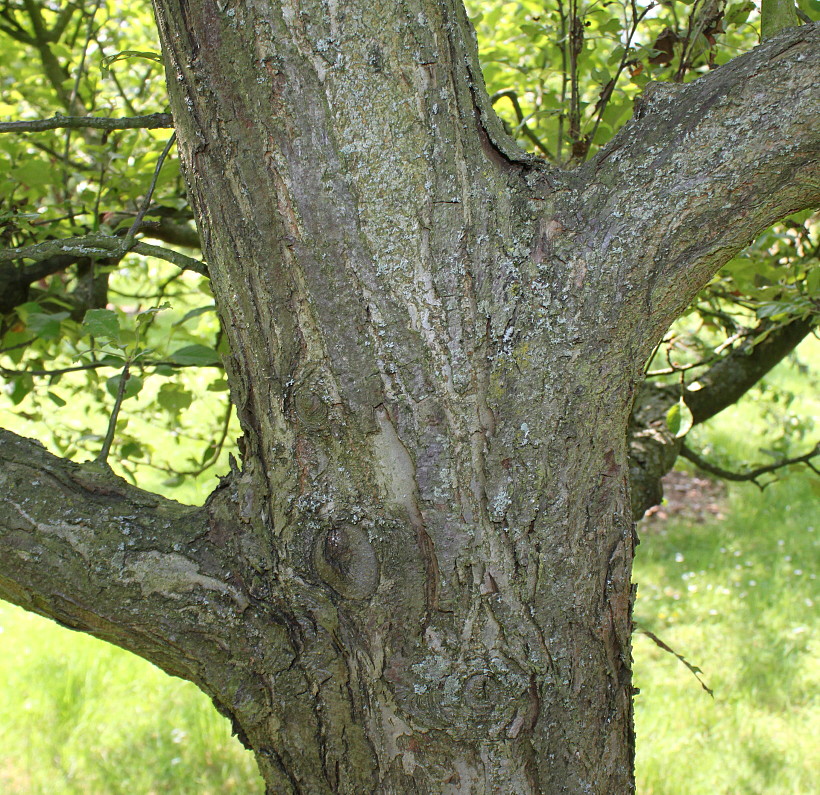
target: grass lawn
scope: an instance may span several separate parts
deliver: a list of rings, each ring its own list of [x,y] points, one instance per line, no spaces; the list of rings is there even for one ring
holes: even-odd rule
[[[820,479],[803,467],[761,491],[751,483],[730,483],[718,516],[639,523],[642,541],[635,560],[634,579],[639,585],[635,619],[702,670],[704,680],[715,693],[712,700],[682,663],[637,632],[634,637],[635,683],[642,691],[636,700],[637,772],[639,795],[802,795],[820,791],[820,660],[816,635]],[[820,394],[805,363],[820,364],[820,340],[810,339],[801,345],[797,361],[784,362],[765,379],[763,388],[721,414],[712,426],[695,428],[693,446],[706,450],[710,459],[770,463],[763,451],[782,428],[791,428],[792,439],[803,431],[806,438],[794,446],[803,453],[818,436],[812,422],[820,416]]]
[[[794,795],[816,793],[820,774],[820,665],[815,634],[817,594],[816,567],[820,517],[817,512],[817,485],[806,477],[796,477],[759,492],[753,485],[736,485],[729,490],[726,518],[697,523],[669,519],[662,529],[646,529],[636,560],[635,579],[640,585],[635,618],[703,671],[704,682],[715,692],[712,699],[683,665],[640,633],[634,636],[635,684],[642,690],[636,701],[638,793],[646,795]]]
[[[52,622],[0,601],[0,680],[3,690],[0,700],[0,793],[27,795],[134,795],[262,793],[264,789],[252,756],[231,736],[229,723],[215,711],[208,698],[190,683],[169,676],[146,661],[94,638],[64,629]]]

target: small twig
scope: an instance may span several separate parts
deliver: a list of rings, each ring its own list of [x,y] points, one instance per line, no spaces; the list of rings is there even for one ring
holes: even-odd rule
[[[811,451],[803,455],[781,461],[770,465],[762,466],[745,473],[732,472],[721,468],[707,461],[694,452],[684,444],[680,450],[680,455],[694,464],[699,468],[708,473],[726,480],[738,482],[751,481],[763,491],[766,484],[762,485],[756,481],[760,476],[794,464],[805,463],[815,474],[820,474],[817,468],[811,463],[811,459],[820,455],[820,442]]]
[[[518,127],[535,146],[542,151],[548,159],[554,161],[555,159],[549,149],[531,129],[528,125],[524,116],[516,91],[512,89],[505,89],[494,93],[491,98],[491,102],[493,105],[502,98],[508,98],[512,104],[518,121]]]
[[[96,4],[90,12],[88,18],[86,38],[81,51],[81,55],[71,93],[69,97],[69,109],[73,110],[72,106],[79,101],[79,89],[85,69],[85,63],[89,46],[91,42],[93,35],[94,20],[103,0],[97,0]],[[68,137],[65,142],[68,144]]]
[[[108,458],[115,434],[117,420],[124,397],[126,385],[129,377],[130,360],[125,363],[122,371],[113,409],[109,420],[109,424],[103,444],[99,454],[95,459],[96,463],[106,464]]]
[[[714,693],[705,683],[701,677],[702,672],[701,669],[693,665],[651,631],[641,626],[636,622],[634,622],[635,629],[646,636],[656,644],[661,649],[675,656],[679,661],[685,665],[698,681],[705,692],[707,692],[714,700]]]
[[[125,245],[130,248],[133,241],[142,224],[144,218],[149,208],[152,196],[156,187],[161,170],[167,156],[176,139],[176,131],[170,137],[165,146],[159,158],[154,171],[153,177],[141,206],[131,226],[125,236],[124,241]]]
[[[0,133],[11,132],[39,132],[57,129],[72,128],[88,128],[108,130],[173,128],[173,117],[167,113],[157,113],[142,116],[124,117],[65,116],[57,115],[51,118],[23,121],[4,122],[0,123]]]
[[[705,366],[712,363],[718,356],[711,357],[694,363],[684,364],[670,363],[669,367],[648,372],[644,375],[647,379],[651,378],[671,375],[685,371]]]
[[[654,347],[651,354],[646,361],[644,368],[644,377],[648,377],[648,369],[651,365],[655,357],[663,344],[667,344],[674,340],[674,337],[661,339]]]
[[[37,337],[33,337],[30,339],[4,348],[0,348],[0,354],[2,354],[18,349],[26,347],[32,343]]]
[[[651,2],[638,14],[635,0],[631,0],[632,24],[628,32],[626,41],[623,45],[624,50],[614,76],[603,88],[599,101],[595,108],[597,112],[592,130],[590,134],[590,141],[594,140],[595,136],[603,118],[604,113],[617,85],[618,81],[626,66],[632,41],[639,25],[646,15],[655,8],[655,3]]]
[[[84,112],[86,108],[80,96],[80,87],[85,69],[86,57],[93,33],[94,20],[103,0],[98,0],[88,15],[86,38],[81,50],[81,55],[72,89],[67,101],[67,108],[71,113]],[[72,223],[74,219],[74,210],[72,205],[68,171],[63,168],[62,179],[65,198],[64,205]],[[66,128],[64,138],[63,162],[68,161],[71,150],[71,138],[72,132],[71,128]]]
[[[111,79],[115,86],[119,95],[123,101],[128,112],[134,115],[138,115],[137,111],[116,75],[115,71],[108,69],[106,72],[107,76]],[[103,58],[104,63],[106,59],[105,54],[105,44],[100,40],[99,36],[95,36],[95,41]]]
[[[207,266],[204,262],[187,256],[173,250],[140,241],[131,247],[131,251],[147,256],[151,256],[171,263],[183,270],[191,270],[205,277],[209,277]]]
[[[4,20],[0,25],[0,32],[2,32],[19,42],[28,45],[35,45],[36,39],[27,32],[10,14],[6,5],[0,12],[0,19]]]
[[[200,475],[217,464],[225,443],[229,429],[233,406],[229,401],[227,408],[219,440],[213,448],[211,456],[198,468],[191,470],[177,470],[170,467],[161,466],[150,462],[142,464],[156,470],[179,476],[192,477],[196,477]]]
[[[79,372],[111,367],[119,367],[119,364],[101,361],[96,361],[84,364],[48,370],[15,369],[0,367],[0,375],[9,378],[27,375],[34,377],[49,377],[61,375],[73,372]],[[210,364],[182,364],[171,361],[142,361],[138,366],[141,371],[154,367],[167,367],[177,369],[192,367],[211,368],[222,369],[222,364],[217,362]],[[5,349],[0,350],[3,353],[14,348],[29,344],[35,340],[30,340],[25,343]]]

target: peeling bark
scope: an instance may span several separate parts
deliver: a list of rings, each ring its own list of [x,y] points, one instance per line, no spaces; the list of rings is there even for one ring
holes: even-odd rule
[[[101,481],[6,436],[19,453],[2,470],[33,503],[3,501],[2,535],[20,563],[1,565],[5,595],[113,640],[196,682],[214,698],[255,753],[271,793],[622,793],[634,789],[630,657],[633,541],[626,434],[635,384],[657,338],[710,275],[761,227],[820,198],[816,82],[820,52],[816,25],[786,33],[669,97],[649,98],[620,136],[584,169],[566,175],[516,150],[493,115],[483,89],[468,20],[455,0],[356,3],[155,1],[181,158],[230,352],[225,364],[244,434],[243,465],[201,509],[189,509],[118,486],[96,497]],[[71,507],[75,490],[96,500],[83,521],[100,529],[92,542],[82,524],[32,507],[58,486]],[[140,517],[132,548],[101,518],[127,509]],[[31,491],[25,455],[54,480]]]

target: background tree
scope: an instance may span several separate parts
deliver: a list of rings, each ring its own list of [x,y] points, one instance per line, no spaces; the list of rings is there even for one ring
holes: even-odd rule
[[[440,780],[454,782],[455,757],[467,760],[464,775],[482,777],[474,768],[480,737],[507,736],[483,774],[487,781],[517,781],[522,791],[556,781],[579,782],[593,776],[602,790],[627,780],[624,764],[629,749],[628,678],[628,599],[629,535],[623,532],[623,449],[617,440],[637,366],[651,353],[651,343],[683,305],[662,291],[658,306],[640,310],[614,288],[612,263],[600,246],[578,261],[576,231],[565,218],[593,218],[607,171],[620,158],[638,171],[646,165],[641,140],[623,136],[576,177],[548,170],[513,148],[496,124],[481,93],[464,20],[443,10],[450,27],[440,28],[433,10],[426,26],[404,21],[419,51],[404,52],[407,42],[386,44],[370,35],[373,49],[360,54],[352,38],[322,35],[282,17],[295,49],[276,50],[262,58],[258,85],[271,80],[275,91],[263,101],[250,83],[249,66],[235,72],[236,85],[226,86],[223,73],[193,77],[212,96],[234,105],[231,110],[199,106],[199,90],[172,100],[199,211],[206,252],[227,337],[232,339],[227,368],[245,433],[244,468],[198,513],[165,505],[158,514],[179,517],[180,535],[155,549],[150,543],[157,501],[134,495],[107,475],[104,468],[86,468],[78,483],[98,494],[132,500],[125,512],[138,514],[143,527],[134,549],[115,557],[100,537],[92,554],[71,522],[44,523],[17,501],[9,500],[10,548],[20,552],[20,533],[56,532],[57,543],[80,553],[79,559],[115,560],[116,577],[108,567],[109,581],[120,580],[125,593],[112,594],[112,603],[92,610],[84,603],[81,615],[65,604],[48,603],[55,572],[43,571],[37,584],[14,566],[6,593],[18,602],[112,639],[199,683],[234,720],[247,742],[256,749],[269,783],[297,790],[311,780],[342,788],[370,782],[379,774],[385,788],[410,786],[419,758],[442,768]],[[10,242],[18,245],[5,261],[19,263],[8,269],[10,316],[3,345],[16,367],[7,369],[15,401],[33,394],[35,374],[58,378],[64,368],[44,367],[45,357],[58,350],[81,357],[80,372],[92,390],[107,385],[116,403],[103,443],[104,452],[113,443],[124,458],[145,459],[150,452],[139,438],[129,438],[117,413],[122,401],[141,389],[140,372],[167,376],[187,365],[216,365],[217,329],[210,345],[178,328],[170,345],[160,332],[161,315],[143,303],[131,307],[130,320],[105,307],[112,271],[129,251],[166,256],[187,268],[205,271],[201,263],[137,243],[136,233],[146,228],[154,238],[184,245],[193,241],[190,231],[178,223],[185,218],[178,182],[146,179],[135,189],[130,217],[105,209],[117,201],[103,191],[111,165],[102,141],[84,130],[76,148],[45,143],[47,156],[79,173],[97,169],[97,180],[88,180],[90,205],[73,208],[83,181],[64,177],[62,188],[53,185],[51,168],[20,180],[31,201],[47,195],[65,206],[65,216],[51,221],[46,234],[62,240],[35,244],[38,218],[27,218],[11,208],[7,223]],[[23,44],[36,47],[53,89],[69,113],[98,106],[99,96],[84,85],[91,80],[83,64],[97,34],[94,14],[72,7],[49,18],[48,10],[28,4],[20,9],[7,8],[4,29]],[[679,252],[682,273],[690,269],[689,292],[765,221],[817,199],[800,173],[811,173],[811,135],[803,153],[768,161],[745,139],[746,156],[762,180],[776,176],[785,184],[781,195],[767,199],[752,218],[742,218],[713,251]],[[583,116],[579,71],[583,64],[584,28],[594,25],[583,10],[558,11],[565,27],[557,48],[568,54],[563,100],[569,98],[566,119],[558,112],[555,152],[562,166],[578,165],[590,154],[618,81],[607,77],[591,122]],[[180,656],[167,648],[169,637],[191,632],[181,626],[134,637],[134,611],[151,610],[153,617],[139,615],[139,623],[163,621],[168,600],[191,599],[190,610],[200,617],[210,615],[209,592],[233,605],[237,620],[216,645],[252,651],[263,656],[238,678],[224,676],[225,649],[209,658],[200,638],[190,639]],[[191,35],[194,53],[178,51],[176,64],[185,83],[187,70],[222,64],[243,51],[234,19],[238,10],[205,8],[193,17],[211,31],[221,29],[219,41],[197,41],[197,23],[178,35]],[[699,91],[675,94],[682,105],[673,108],[663,96],[645,99],[631,132],[662,143],[666,139],[657,124],[679,125],[681,108],[698,108]],[[263,680],[297,658],[298,683],[285,684],[276,699],[313,691],[302,726],[295,720],[284,730],[270,728],[280,719]],[[783,277],[780,270],[772,291],[756,301],[792,306],[785,285],[798,284],[793,292],[804,299],[802,314],[791,311],[809,329],[812,308],[807,277]],[[588,639],[589,628],[600,626],[600,593],[593,588],[570,607],[564,596],[603,573],[607,580],[604,599],[612,626],[595,640]],[[82,51],[73,81],[50,45],[72,26]],[[157,403],[172,416],[180,416],[191,400],[190,390],[179,380],[162,384]],[[637,213],[637,207],[670,208],[667,192],[641,194],[640,204],[626,186],[609,194]],[[322,104],[311,103],[297,112],[292,92],[300,79],[315,87],[304,96],[325,96],[340,121],[326,121]],[[438,112],[430,87],[434,85],[447,112],[426,134],[408,108],[421,97],[432,119]],[[606,516],[597,530],[603,541],[596,560],[583,561],[570,552],[598,520]],[[598,362],[620,375],[595,401],[589,397],[589,372]],[[667,431],[667,404],[649,420],[653,435],[673,444],[686,420]],[[421,65],[429,85],[396,85],[398,65],[407,61]],[[599,766],[573,762],[567,748],[592,748],[601,757],[601,741],[615,742]],[[392,626],[366,627],[358,607],[365,599],[378,614],[392,613]],[[711,210],[708,228],[717,229],[744,206],[735,195],[721,211]],[[696,66],[694,50],[681,48],[675,77],[683,80]],[[733,77],[696,84],[701,91],[737,90],[739,65]],[[538,634],[548,628],[559,638],[555,647],[540,641],[545,660],[529,659]],[[42,455],[8,439],[17,468]],[[352,339],[334,329],[340,308],[361,332]],[[590,669],[579,678],[570,649],[589,649]],[[372,723],[374,704],[391,712],[397,722],[377,730]],[[209,155],[206,130],[218,129],[217,141],[228,143],[228,154]],[[702,378],[701,398],[725,384],[714,369]],[[811,229],[802,235],[786,235],[799,258],[809,249]],[[426,630],[414,640],[398,642],[392,634],[415,626],[415,616]],[[629,47],[623,47],[619,74],[640,73]],[[442,36],[464,57],[445,58],[441,70],[431,66],[439,61]],[[800,142],[802,113],[811,121],[813,112],[801,106],[787,132]],[[573,310],[600,322],[593,337],[573,320]],[[439,722],[443,717],[472,726],[466,735],[457,737]],[[183,324],[208,318],[208,305],[177,315]],[[130,589],[151,597],[154,606],[127,607]],[[478,627],[453,658],[458,626]],[[134,300],[157,304],[179,279],[170,279],[156,296],[138,295]],[[371,93],[380,79],[388,82],[391,108]],[[467,110],[473,103],[483,121],[477,135],[455,131],[475,127]],[[313,738],[318,725],[323,738],[312,762],[305,731]],[[565,291],[571,282],[577,291],[596,297],[595,308]],[[779,336],[769,321],[754,333],[770,342]],[[347,681],[364,689],[361,695],[339,693],[335,687]],[[505,710],[494,712],[488,700],[508,691]],[[645,54],[647,62],[660,58],[660,33]],[[212,462],[222,444],[209,444],[200,467]],[[438,737],[437,748],[417,747],[418,735]],[[272,177],[270,184],[251,174],[263,161]],[[12,153],[15,169],[28,155],[28,142]],[[436,659],[440,670],[434,679],[443,682],[444,692],[432,687],[430,667]],[[413,168],[406,159],[425,151],[428,164]],[[645,267],[634,262],[623,272],[646,279]],[[569,489],[574,462],[585,489]],[[353,112],[364,101],[369,123],[362,126]],[[522,194],[513,174],[530,174],[528,189]],[[706,114],[696,129],[709,137],[713,120]],[[272,120],[258,110],[271,100],[278,111]],[[654,240],[651,225],[638,224],[642,240]],[[458,700],[467,703],[466,712],[441,712]],[[332,144],[313,138],[328,123]],[[432,176],[430,160],[434,156],[448,167]],[[724,141],[715,135],[713,157],[723,157]],[[261,129],[267,130],[267,144],[253,156]],[[297,65],[310,61],[317,76],[299,73]],[[255,129],[253,142],[236,126],[239,121]],[[58,404],[63,399],[52,385],[44,397]],[[416,554],[406,550],[408,527],[417,544]],[[620,730],[601,731],[602,710],[609,713],[606,721]],[[431,251],[449,265],[438,270],[431,265]],[[70,564],[58,575],[76,587]],[[523,212],[517,204],[525,200],[544,210]],[[587,679],[599,683],[573,693],[574,684]],[[61,483],[78,482],[76,472],[67,468]],[[693,17],[688,30],[713,30]],[[731,354],[732,345],[722,346],[728,362],[745,361]],[[603,214],[591,224],[589,234],[604,227]],[[381,386],[360,379],[369,374],[380,374]],[[38,283],[46,275],[66,272],[70,276]],[[726,317],[726,300],[709,299]],[[389,743],[409,736],[410,750]],[[60,136],[70,136],[62,120],[54,121]],[[101,382],[97,374],[113,367],[116,374]],[[520,297],[529,290],[540,299],[537,305]],[[386,141],[394,141],[395,157],[384,154]],[[271,626],[280,627],[288,636],[270,637]],[[264,27],[279,18],[274,14],[256,21]],[[553,382],[566,369],[569,376],[560,388]],[[663,257],[677,252],[674,234]],[[446,503],[461,505],[460,514],[447,513]],[[325,170],[319,183],[313,183],[318,162]],[[397,308],[408,300],[410,312],[405,319]],[[550,426],[549,417],[560,417],[560,433]],[[219,172],[233,162],[242,174]],[[796,71],[796,96],[806,89]],[[700,175],[703,190],[713,186],[708,175]],[[600,345],[614,358],[596,359]],[[464,242],[457,245],[453,230],[462,228]],[[351,63],[364,64],[365,83]],[[521,617],[528,611],[542,614],[531,622]],[[168,124],[168,119],[152,117],[146,124]],[[265,285],[255,278],[272,267]],[[727,167],[731,173],[742,166],[730,158]],[[313,184],[313,198],[297,187]],[[231,556],[219,549],[230,537]],[[139,157],[130,154],[126,166],[140,164]],[[256,46],[272,46],[261,33]],[[165,22],[171,26],[181,21],[172,13]],[[693,409],[692,418],[702,419],[707,412]],[[345,30],[350,20],[330,20]],[[542,494],[553,494],[553,504],[544,504]],[[223,388],[220,376],[212,381],[212,389]],[[624,344],[623,361],[612,352]],[[290,459],[299,463],[299,478],[292,470]],[[498,627],[513,643],[498,640]],[[535,365],[531,348],[544,358]],[[243,297],[235,285],[250,285]],[[119,93],[130,96],[126,88],[115,82]],[[292,124],[285,134],[278,120]],[[557,269],[547,277],[546,261]],[[186,115],[193,108],[201,115],[193,119]],[[239,234],[250,223],[257,231]],[[547,762],[551,754],[560,758],[553,766]],[[315,200],[324,191],[334,199]],[[344,276],[348,270],[355,277],[351,285]],[[225,604],[215,607],[222,621]],[[278,196],[278,206],[268,206],[272,196]],[[25,255],[35,265],[19,265]],[[221,438],[224,442],[228,427],[225,418]],[[89,159],[71,165],[69,157]],[[529,540],[515,536],[526,528]],[[374,119],[392,120],[387,128]],[[671,236],[654,233],[667,244]],[[603,481],[587,474],[599,470]],[[544,572],[555,578],[547,587]],[[503,398],[520,394],[518,403]],[[211,182],[197,186],[207,173]],[[222,192],[212,192],[226,178]],[[672,273],[660,280],[673,284]],[[582,399],[571,387],[587,392]],[[633,7],[633,24],[641,14]],[[246,303],[255,294],[256,308]],[[359,242],[349,236],[358,228]],[[763,187],[749,186],[756,196]],[[670,393],[673,405],[681,393]],[[384,512],[373,507],[386,501]],[[427,48],[432,61],[422,61]],[[531,476],[533,486],[520,485]],[[388,275],[396,284],[383,284]],[[272,545],[272,532],[281,539]],[[457,141],[461,154],[452,153]]]

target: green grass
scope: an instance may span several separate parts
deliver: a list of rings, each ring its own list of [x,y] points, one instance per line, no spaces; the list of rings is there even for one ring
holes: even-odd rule
[[[815,793],[820,779],[820,697],[820,667],[812,629],[816,623],[817,583],[815,577],[820,523],[816,513],[817,489],[806,476],[771,485],[762,495],[752,485],[731,488],[727,519],[695,525],[670,521],[663,534],[647,535],[639,548],[635,574],[639,587],[636,618],[699,668],[716,697],[710,698],[682,664],[641,634],[635,634],[635,681],[641,692],[636,701],[638,791],[644,795],[795,795]]]
[[[138,657],[90,637],[66,630],[51,622],[0,601],[0,681],[4,686],[0,705],[0,792],[4,795],[112,795],[258,793],[264,792],[253,758],[230,734],[230,724],[216,712],[208,699],[194,685],[169,676]]]
[[[816,633],[820,479],[803,468],[760,491],[750,483],[730,484],[724,518],[698,523],[670,519],[662,531],[645,531],[637,553],[634,578],[639,585],[636,618],[703,671],[704,680],[716,693],[713,701],[684,666],[645,636],[635,634],[635,683],[642,690],[636,701],[637,761],[638,792],[642,795],[798,795],[818,792],[820,766],[820,669]],[[791,362],[780,365],[766,380],[763,391],[727,410],[709,427],[698,427],[695,440],[714,460],[768,463],[766,452],[778,423],[797,429],[792,455],[810,448],[812,418],[820,417],[820,396],[803,367]],[[811,339],[799,349],[802,362],[820,362],[820,342]]]

